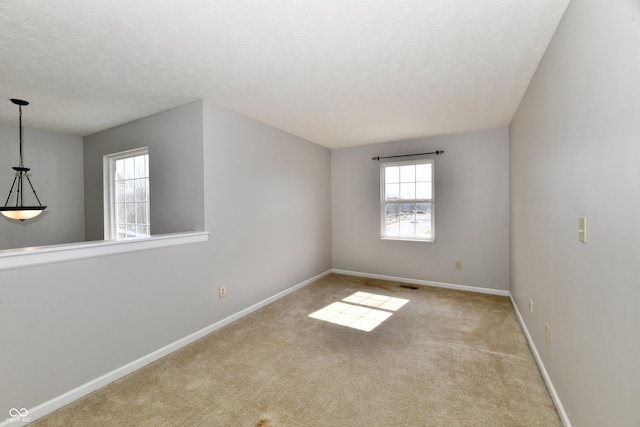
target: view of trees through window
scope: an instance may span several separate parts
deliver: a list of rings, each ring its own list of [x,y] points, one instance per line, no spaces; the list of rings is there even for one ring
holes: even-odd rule
[[[149,205],[149,157],[147,153],[114,160],[113,179],[113,189],[114,201],[113,205],[114,215],[113,234],[119,239],[137,237],[146,237],[150,235]]]
[[[394,239],[427,240],[433,240],[433,160],[423,160],[415,162],[405,162],[382,165],[382,172],[381,182],[383,187],[382,206],[382,237]]]

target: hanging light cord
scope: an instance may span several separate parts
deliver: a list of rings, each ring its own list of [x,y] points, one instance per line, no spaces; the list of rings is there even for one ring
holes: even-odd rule
[[[23,138],[22,115],[22,105],[28,105],[28,102],[20,100],[16,100],[12,99],[13,102],[19,106],[19,167],[12,167],[16,172],[10,191],[4,206],[7,206],[17,182],[18,186],[17,185],[16,207],[20,207],[23,206],[23,197],[24,193],[23,188],[23,177],[25,177],[39,205],[43,206],[27,173],[30,169],[24,167],[23,160]]]
[[[19,167],[23,168],[23,145],[22,140],[23,142],[22,131],[22,105],[19,105]]]

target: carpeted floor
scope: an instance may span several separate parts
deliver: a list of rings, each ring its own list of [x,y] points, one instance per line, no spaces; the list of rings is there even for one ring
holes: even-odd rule
[[[35,422],[35,426],[358,426],[562,426],[507,296],[503,297],[426,287],[407,289],[397,283],[332,274],[216,332]],[[308,315],[330,304],[341,301],[357,291],[410,300],[373,330],[366,332],[312,318]]]

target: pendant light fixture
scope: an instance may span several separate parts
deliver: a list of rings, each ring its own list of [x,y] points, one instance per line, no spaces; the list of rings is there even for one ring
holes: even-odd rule
[[[8,218],[22,221],[36,217],[44,211],[47,206],[42,206],[27,172],[31,169],[24,167],[23,161],[22,123],[22,107],[30,104],[26,101],[17,99],[11,99],[11,102],[19,106],[19,166],[13,168],[15,174],[13,182],[4,206],[0,208],[0,213]],[[38,205],[24,206],[24,195],[23,186],[25,178],[34,195]]]

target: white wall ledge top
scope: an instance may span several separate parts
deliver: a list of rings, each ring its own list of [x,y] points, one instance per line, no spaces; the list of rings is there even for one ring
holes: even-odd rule
[[[185,244],[204,242],[208,241],[209,232],[190,232],[156,235],[146,238],[141,238],[122,240],[110,240],[83,242],[57,245],[0,250],[0,270],[5,270],[19,268],[24,268],[37,265],[61,262],[138,251],[154,249]]]

